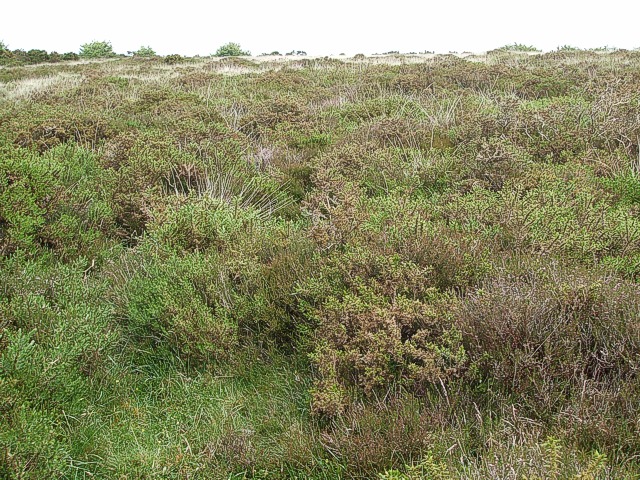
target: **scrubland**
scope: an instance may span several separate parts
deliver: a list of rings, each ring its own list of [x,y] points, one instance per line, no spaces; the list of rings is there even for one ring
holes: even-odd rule
[[[640,52],[563,51],[534,55],[495,51],[483,56],[406,56],[342,59],[185,59],[137,58],[0,68],[0,478],[213,478],[554,479],[639,478],[640,468]]]

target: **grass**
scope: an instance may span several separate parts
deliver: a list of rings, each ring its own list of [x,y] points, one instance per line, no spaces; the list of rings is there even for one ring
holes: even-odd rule
[[[172,65],[157,57],[5,67],[0,70],[0,478],[505,478],[638,478],[640,327],[640,242],[638,162],[639,52],[561,49],[541,55],[520,55],[518,44],[482,55],[387,56],[344,58],[179,59]]]

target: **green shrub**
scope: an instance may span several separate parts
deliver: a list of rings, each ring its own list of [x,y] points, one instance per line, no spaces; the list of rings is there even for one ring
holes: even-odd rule
[[[556,50],[559,52],[578,52],[583,50],[578,47],[576,47],[571,45],[565,44],[566,45],[558,46]]]
[[[224,308],[210,309],[206,302],[198,293],[189,279],[179,272],[189,273],[189,265],[179,261],[164,260],[163,265],[154,262],[146,267],[144,273],[136,274],[126,285],[123,314],[132,339],[142,346],[168,349],[186,359],[198,362],[208,362],[228,358],[237,342],[237,328],[229,314]]]
[[[109,58],[117,56],[114,51],[110,42],[106,41],[93,41],[80,46],[79,57],[89,59],[100,58]]]
[[[181,55],[177,54],[171,54],[169,55],[168,55],[163,58],[163,62],[169,65],[173,65],[181,62],[185,60],[184,59]]]
[[[32,49],[27,52],[27,56],[30,63],[41,63],[49,61],[52,57],[44,50]]]
[[[237,43],[230,42],[226,44],[219,47],[215,52],[214,56],[218,57],[239,56],[251,56],[251,52],[242,50],[241,46]]]
[[[153,57],[157,55],[155,51],[149,46],[141,46],[137,51],[133,52],[133,55],[137,57]]]
[[[0,197],[0,225],[4,226],[0,241],[0,252],[11,253],[19,249],[34,253],[38,247],[55,251],[60,259],[71,260],[80,255],[96,255],[105,244],[105,234],[114,232],[114,221],[111,207],[107,201],[108,181],[100,182],[95,157],[87,151],[64,146],[47,152],[44,158],[23,149],[8,149],[0,161]],[[74,185],[73,189],[69,190],[69,185]]]
[[[42,63],[47,62],[55,62],[59,60],[59,54],[53,51],[50,55],[46,50],[34,49],[27,51],[20,49],[12,51],[5,49],[0,49],[0,65],[25,65]]]
[[[79,60],[80,56],[77,53],[73,52],[68,52],[61,55],[61,59],[64,60],[72,61]]]
[[[522,44],[518,43],[512,43],[514,44],[509,44],[502,47],[499,49],[502,50],[512,51],[519,52],[539,52],[541,51],[537,48],[531,45]]]

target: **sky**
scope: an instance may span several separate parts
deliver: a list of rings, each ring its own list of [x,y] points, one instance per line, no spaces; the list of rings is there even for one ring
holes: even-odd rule
[[[304,50],[310,55],[371,54],[397,50],[403,53],[426,51],[441,53],[470,51],[480,52],[515,43],[532,45],[547,52],[565,44],[586,49],[605,46],[630,49],[640,47],[640,3],[633,0],[611,0],[600,3],[569,0],[540,0],[525,2],[514,0],[442,0],[438,2],[401,0],[382,2],[374,1],[326,0],[322,2],[312,2],[285,0],[181,1],[113,0],[96,2],[88,0],[4,0],[0,13],[0,39],[12,49],[41,49],[61,52],[78,51],[81,45],[94,40],[111,42],[117,54],[135,50],[142,46],[151,46],[158,54],[209,55],[226,42],[236,42],[255,55],[276,51]]]

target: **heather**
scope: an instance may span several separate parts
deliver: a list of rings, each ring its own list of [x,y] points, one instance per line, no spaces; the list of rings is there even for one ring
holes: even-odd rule
[[[393,55],[355,58],[251,57],[192,58],[142,54],[121,58],[0,67],[0,478],[509,478],[636,478],[640,473],[640,285],[640,53],[636,51],[581,51],[568,48],[545,54],[529,54],[530,47],[516,44],[481,55]]]

